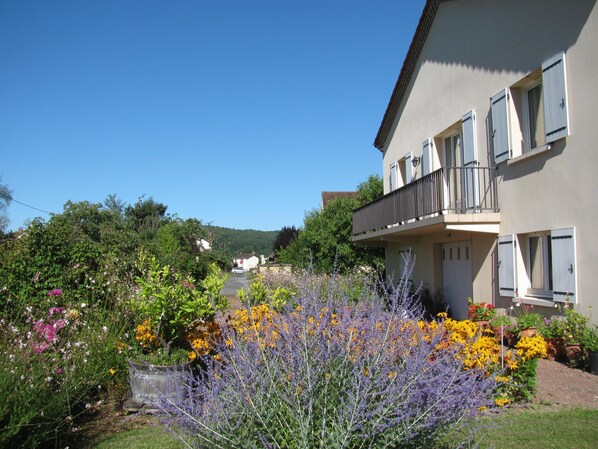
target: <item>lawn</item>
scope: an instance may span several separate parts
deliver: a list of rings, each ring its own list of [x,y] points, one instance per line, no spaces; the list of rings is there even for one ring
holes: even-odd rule
[[[598,447],[598,410],[578,409],[554,411],[550,409],[543,408],[538,410],[512,410],[490,418],[483,420],[483,424],[489,424],[490,428],[483,431],[483,438],[481,448],[491,447],[499,449],[593,449]],[[142,428],[107,436],[89,449],[173,449],[181,447],[180,443],[168,432],[159,428],[150,427]],[[450,441],[440,449],[447,449],[451,447]]]

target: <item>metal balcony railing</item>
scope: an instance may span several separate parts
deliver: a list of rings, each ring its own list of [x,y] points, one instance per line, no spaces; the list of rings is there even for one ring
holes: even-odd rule
[[[414,220],[420,220],[440,214],[455,213],[469,213],[498,212],[498,205],[496,181],[496,169],[487,167],[444,167],[405,186],[387,194],[353,212],[353,235],[361,234],[386,228],[393,225],[401,225]]]

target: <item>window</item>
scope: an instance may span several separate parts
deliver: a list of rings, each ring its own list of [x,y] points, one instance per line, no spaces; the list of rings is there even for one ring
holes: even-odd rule
[[[389,183],[389,187],[391,192],[397,189],[398,187],[397,181],[398,168],[398,164],[395,162],[393,162],[390,167]]]
[[[539,235],[533,235],[528,237],[528,262],[527,270],[530,283],[530,287],[527,293],[532,296],[552,296],[552,262],[551,241],[550,234],[541,234]]]
[[[398,168],[403,184],[406,185],[412,182],[413,178],[412,154],[412,152],[408,152],[403,159],[400,160]]]
[[[527,88],[522,89],[522,96],[524,127],[524,142],[523,153],[546,144],[544,120],[544,112],[542,88],[542,82],[539,80],[534,82],[532,86]]]
[[[478,172],[476,168],[479,164],[477,156],[476,115],[475,110],[471,110],[462,116],[461,119],[432,140],[424,141],[424,156],[426,152],[426,143],[435,141],[443,148],[438,155],[443,155],[445,171],[444,170],[445,193],[444,204],[446,209],[463,211],[473,211],[479,206],[479,191]]]
[[[498,286],[500,295],[516,297],[523,292],[528,296],[563,301],[578,302],[577,291],[577,278],[575,228],[565,228],[550,231],[527,233],[529,234],[499,236],[497,252]]]
[[[495,164],[551,143],[569,135],[569,129],[565,57],[564,53],[560,53],[543,62],[541,67],[514,85],[502,90],[491,98],[491,137]]]

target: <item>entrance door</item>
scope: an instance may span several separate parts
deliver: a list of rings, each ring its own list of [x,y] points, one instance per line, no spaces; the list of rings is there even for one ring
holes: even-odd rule
[[[471,241],[463,241],[465,242],[447,243],[442,245],[442,257],[443,285],[445,298],[446,302],[449,307],[449,313],[451,317],[458,320],[467,318],[468,308],[467,298],[473,296],[472,284]]]

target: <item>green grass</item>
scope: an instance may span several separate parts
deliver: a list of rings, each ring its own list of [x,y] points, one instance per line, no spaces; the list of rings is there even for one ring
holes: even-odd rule
[[[535,410],[512,410],[482,420],[478,423],[485,429],[480,431],[481,441],[480,448],[513,449],[593,449],[598,448],[598,410],[578,409],[571,409],[555,411],[543,408]],[[441,448],[446,449],[451,447],[450,443]]]
[[[180,441],[174,437],[171,433],[160,426],[154,427],[141,428],[127,431],[112,435],[103,439],[97,444],[89,449],[121,449],[125,448],[130,449],[180,449],[182,446]]]
[[[598,410],[577,409],[554,411],[542,409],[521,411],[517,410],[509,411],[496,416],[481,420],[480,424],[484,427],[490,427],[480,432],[482,436],[481,448],[512,449],[593,449],[598,448]],[[155,428],[147,427],[124,432],[108,437],[90,449],[176,449],[181,448],[181,443],[168,432],[159,427]],[[449,437],[442,449],[452,448]]]

